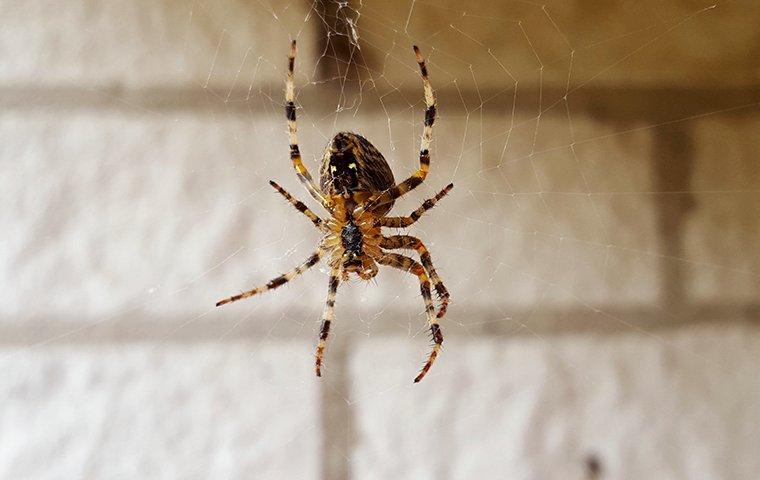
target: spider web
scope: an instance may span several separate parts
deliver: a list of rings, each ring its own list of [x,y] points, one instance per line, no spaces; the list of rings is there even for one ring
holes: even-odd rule
[[[107,126],[166,149],[124,164],[99,159],[94,170],[127,174],[145,186],[135,192],[115,184],[101,214],[119,213],[94,227],[74,227],[69,234],[98,243],[105,265],[89,281],[68,284],[66,275],[41,283],[57,293],[48,305],[27,306],[42,267],[24,276],[9,312],[31,318],[83,309],[79,318],[40,322],[39,332],[4,357],[11,367],[23,362],[29,372],[45,372],[35,355],[82,342],[90,362],[122,363],[116,344],[138,344],[152,361],[144,366],[177,365],[188,378],[183,392],[198,392],[197,413],[215,411],[216,391],[193,382],[236,364],[234,370],[208,382],[235,399],[249,398],[259,409],[218,421],[243,424],[241,436],[274,432],[272,446],[226,451],[267,476],[343,478],[431,477],[592,478],[595,461],[610,478],[668,475],[677,478],[742,478],[758,466],[746,447],[760,432],[746,423],[756,417],[759,391],[751,360],[757,358],[760,336],[744,323],[755,319],[760,273],[756,211],[760,197],[760,171],[753,163],[759,101],[746,67],[741,12],[758,13],[748,1],[667,5],[647,1],[587,11],[557,2],[484,6],[482,2],[251,2],[199,2],[180,8],[182,55],[165,69],[169,85],[121,99],[122,106],[102,116]],[[312,359],[329,272],[322,265],[274,292],[218,310],[213,302],[264,282],[296,266],[314,250],[320,234],[266,185],[272,178],[325,218],[298,182],[288,160],[283,91],[288,40],[297,38],[296,84],[300,149],[314,176],[325,144],[339,130],[360,132],[384,153],[399,182],[416,169],[424,111],[423,90],[410,45],[418,44],[427,60],[438,108],[430,174],[421,186],[395,203],[394,214],[408,214],[451,181],[455,190],[404,233],[422,238],[453,297],[442,326],[446,341],[442,355],[420,386],[410,385],[428,351],[428,333],[416,278],[383,268],[374,281],[341,283],[326,358],[325,379],[313,380]],[[194,459],[189,448],[177,470],[196,476],[235,474],[235,468]],[[86,198],[99,175],[77,178],[78,163],[57,173]],[[117,137],[109,148],[130,158],[131,147]],[[720,48],[736,57],[717,58],[709,35],[720,36]],[[125,438],[107,434],[103,449],[116,448]],[[134,466],[127,460],[113,468],[125,476]],[[304,453],[297,463],[282,457],[290,451]],[[214,431],[214,443],[224,443],[225,431]],[[44,188],[30,198],[52,197]],[[171,391],[156,402],[171,404]],[[146,380],[145,390],[164,391]],[[169,100],[149,100],[156,91]]]

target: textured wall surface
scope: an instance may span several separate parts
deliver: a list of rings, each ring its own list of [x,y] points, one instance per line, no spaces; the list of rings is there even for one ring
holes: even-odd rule
[[[158,343],[133,343],[91,346],[58,346],[37,349],[2,348],[4,407],[3,411],[0,471],[3,478],[249,478],[254,471],[257,478],[317,478],[319,459],[315,381],[303,374],[310,366],[289,360],[307,346],[296,343],[258,346],[239,342],[216,343],[210,342],[190,345],[169,345]],[[291,461],[282,451],[298,452],[298,461]],[[293,381],[294,377],[308,378],[308,383]]]
[[[760,384],[753,371],[760,357],[760,258],[758,113],[756,7],[751,1],[705,6],[671,2],[589,2],[533,4],[462,2],[262,2],[226,1],[172,2],[0,2],[0,211],[0,401],[0,478],[279,478],[752,479],[758,464]],[[418,43],[427,55],[438,102],[430,176],[422,186],[397,203],[395,213],[409,213],[450,181],[456,188],[406,233],[423,238],[454,299],[443,324],[446,348],[424,382],[411,385],[429,346],[418,281],[404,272],[383,270],[373,282],[341,284],[323,379],[313,377],[313,355],[329,278],[323,265],[263,297],[215,309],[216,300],[265,282],[307,258],[319,241],[318,231],[266,184],[273,178],[324,216],[298,182],[289,161],[282,88],[289,39],[299,39],[296,80],[301,152],[314,173],[324,146],[336,130],[357,130],[382,150],[399,181],[416,169],[425,103],[410,44]],[[602,473],[587,466],[596,457]]]
[[[760,415],[760,407],[746,400],[760,398],[760,386],[753,378],[760,347],[757,329],[704,327],[687,331],[674,331],[655,337],[633,334],[603,336],[591,334],[504,341],[490,339],[453,341],[430,382],[418,389],[398,380],[398,371],[413,371],[419,360],[406,345],[383,340],[369,342],[351,364],[357,379],[351,398],[357,409],[357,450],[354,464],[356,478],[498,478],[521,479],[548,478],[584,478],[582,459],[592,456],[607,459],[605,478],[686,478],[690,479],[751,478],[760,468],[760,463],[754,453],[760,433],[760,424],[748,420]],[[369,365],[363,358],[388,358],[381,369]],[[735,352],[728,358],[725,348]]]

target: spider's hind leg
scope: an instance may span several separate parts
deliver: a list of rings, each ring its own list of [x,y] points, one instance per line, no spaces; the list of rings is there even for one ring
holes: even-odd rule
[[[440,351],[443,341],[443,335],[439,324],[434,312],[433,299],[432,301],[430,282],[424,268],[416,261],[408,257],[399,254],[391,253],[385,253],[377,259],[378,263],[406,271],[418,276],[421,291],[425,304],[428,322],[433,342],[433,346],[428,358],[419,374],[414,378],[414,383],[418,383],[427,373],[436,359]]]
[[[396,236],[383,237],[380,244],[381,248],[392,249],[413,249],[419,253],[422,264],[432,281],[437,294],[440,300],[440,306],[436,317],[441,318],[445,315],[449,304],[450,295],[442,280],[436,271],[433,265],[431,255],[421,240],[415,237],[406,235],[394,235]]]

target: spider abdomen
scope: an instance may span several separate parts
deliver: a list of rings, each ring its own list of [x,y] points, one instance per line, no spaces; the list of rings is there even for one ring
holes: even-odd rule
[[[320,188],[322,192],[330,196],[340,196],[346,198],[360,192],[371,194],[386,191],[395,185],[393,174],[388,164],[383,156],[374,145],[360,135],[349,132],[339,132],[332,139],[325,149],[320,169]],[[383,213],[389,211],[393,204],[392,202],[381,207]]]

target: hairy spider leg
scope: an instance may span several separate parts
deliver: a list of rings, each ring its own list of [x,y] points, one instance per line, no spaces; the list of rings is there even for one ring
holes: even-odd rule
[[[301,201],[292,196],[290,193],[274,181],[270,180],[270,185],[278,192],[287,199],[288,202],[292,205],[300,212],[307,216],[318,229],[325,232],[329,231],[329,228],[325,227],[324,220],[314,213]]]
[[[426,107],[423,132],[419,157],[420,166],[418,170],[411,176],[402,182],[378,195],[374,196],[362,210],[370,210],[377,206],[391,202],[412,190],[422,183],[425,179],[429,171],[430,161],[430,154],[429,150],[432,139],[433,125],[436,115],[435,97],[429,80],[428,73],[425,61],[417,45],[413,47],[420,70],[423,84]]]
[[[420,289],[425,303],[427,319],[432,337],[433,343],[432,349],[426,362],[420,372],[414,380],[414,383],[418,383],[427,373],[438,356],[443,340],[443,335],[435,315],[429,280],[424,268],[416,261],[408,257],[399,254],[391,253],[385,253],[377,259],[378,263],[396,268],[417,275],[420,283]]]
[[[340,263],[335,263],[331,270],[328,288],[328,293],[323,313],[319,339],[316,351],[316,376],[321,377],[322,362],[327,339],[329,334],[330,326],[333,319],[335,300],[339,283],[340,269]]]
[[[394,235],[396,236],[383,237],[380,243],[380,247],[388,249],[413,249],[419,254],[421,262],[427,273],[432,281],[437,294],[440,300],[440,306],[436,318],[442,318],[446,313],[449,302],[450,294],[437,273],[433,265],[431,255],[421,240],[415,237],[406,235]]]
[[[325,249],[321,247],[301,264],[292,270],[277,277],[271,280],[266,284],[234,296],[221,300],[216,303],[216,307],[229,303],[248,298],[257,294],[262,293],[277,288],[295,278],[319,262],[320,258],[325,255]]]
[[[285,96],[286,100],[286,116],[288,121],[288,125],[290,149],[290,157],[298,178],[313,197],[324,206],[328,208],[328,202],[317,188],[310,173],[303,163],[298,145],[297,136],[296,108],[295,103],[294,70],[296,54],[296,40],[292,40],[290,51],[288,58],[288,70],[286,80]]]
[[[394,217],[382,217],[375,222],[377,226],[393,228],[405,228],[415,223],[427,211],[433,208],[437,202],[450,192],[454,185],[450,183],[432,198],[425,200],[422,205],[408,216]]]

